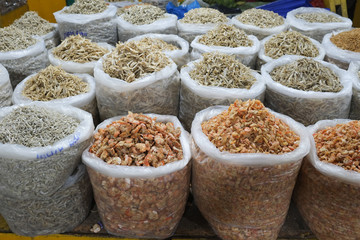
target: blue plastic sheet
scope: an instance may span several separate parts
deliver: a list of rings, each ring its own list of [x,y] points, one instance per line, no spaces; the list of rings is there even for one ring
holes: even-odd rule
[[[195,1],[188,5],[181,5],[177,7],[171,2],[170,2],[166,5],[166,9],[167,13],[173,14],[177,15],[178,19],[179,19],[183,18],[185,13],[192,9],[199,8],[200,8],[200,4],[195,0]]]
[[[267,10],[269,10],[279,14],[280,15],[284,17],[286,17],[287,13],[290,11],[300,7],[312,7],[309,0],[277,0],[279,1],[275,1],[268,4],[257,7],[257,8]]]

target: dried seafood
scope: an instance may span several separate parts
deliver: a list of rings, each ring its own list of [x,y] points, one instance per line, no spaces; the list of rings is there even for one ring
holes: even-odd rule
[[[30,35],[24,32],[24,31],[14,27],[9,26],[11,27],[0,28],[0,52],[7,52],[11,51],[22,50],[27,48],[35,44],[36,44],[37,40]]]
[[[149,74],[159,71],[165,67],[170,64],[170,60],[165,54],[160,51],[154,51],[151,46],[143,43],[139,44],[136,42],[133,41],[122,44],[120,43],[116,45],[116,47],[106,58],[103,63],[104,72],[108,74],[111,77],[120,79],[130,83],[134,81],[139,78],[143,77]]]
[[[184,14],[184,18],[183,18],[179,21],[183,23],[195,24],[199,24],[218,23],[226,23],[228,20],[225,14],[215,9],[209,8],[194,8],[196,9],[191,9],[191,10]]]
[[[338,76],[331,69],[312,59],[307,58],[303,58],[293,62],[274,68],[270,73],[270,75],[274,81],[278,82],[283,85],[292,88],[303,91],[330,92],[337,92],[342,91],[343,87]]]
[[[343,22],[340,18],[335,16],[331,14],[321,13],[303,13],[299,14],[296,14],[295,17],[299,19],[301,19],[307,22],[314,23],[326,23],[339,22]]]
[[[107,9],[107,5],[105,1],[103,0],[76,0],[74,4],[73,4],[69,7],[63,11],[63,13],[70,14],[84,14],[88,15],[93,14],[100,13],[106,10]]]
[[[170,43],[168,43],[161,39],[149,37],[145,37],[140,40],[136,41],[137,43],[138,44],[143,45],[147,45],[153,49],[153,50],[160,51],[171,51],[178,50],[180,49],[176,46]]]
[[[236,60],[234,56],[229,55],[216,52],[212,52],[203,54],[203,59],[199,62],[194,63],[196,68],[189,72],[190,77],[198,83],[205,86],[212,86],[230,88],[242,88],[249,89],[254,84],[256,80],[252,73],[251,69],[242,64],[240,61]]]
[[[34,11],[28,11],[20,18],[14,21],[14,22],[11,26],[18,28],[30,35],[37,35],[42,36],[47,34],[55,30],[55,27],[46,20],[42,18]]]
[[[266,10],[252,8],[254,9],[249,9],[244,11],[239,15],[235,18],[244,24],[253,25],[262,28],[273,28],[284,24],[284,18],[278,14],[274,12]]]
[[[244,47],[250,47],[254,45],[253,41],[249,39],[247,35],[244,31],[237,28],[231,25],[222,24],[211,30],[209,31],[205,34],[200,37],[198,41],[199,43],[210,46],[219,46],[230,47],[234,48],[243,46]]]
[[[307,37],[298,32],[294,31],[286,31],[276,35],[272,37],[267,41],[265,42],[264,47],[265,51],[265,55],[270,57],[276,59],[284,55],[299,55],[309,57],[315,57],[319,55],[319,51],[315,44]]]
[[[151,24],[161,18],[165,18],[165,11],[158,7],[152,5],[146,4],[138,4],[122,10],[121,15],[122,18],[126,21],[132,24],[139,25]]]
[[[64,61],[71,61],[79,63],[84,63],[96,61],[98,60],[108,52],[108,50],[100,46],[96,43],[91,42],[91,40],[85,38],[79,35],[74,35],[68,37],[58,46],[51,52],[57,58]]]
[[[360,36],[360,28],[355,28],[349,31],[345,31],[332,36],[330,39],[331,42],[339,48],[350,51],[355,52],[360,52],[360,40],[359,42]]]

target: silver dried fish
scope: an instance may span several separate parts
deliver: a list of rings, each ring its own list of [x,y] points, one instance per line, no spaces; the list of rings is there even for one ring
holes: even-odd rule
[[[184,18],[183,18],[179,21],[183,23],[198,24],[219,23],[224,23],[228,21],[226,15],[219,11],[215,9],[209,8],[194,8],[196,9],[191,9],[191,10],[184,14]]]
[[[107,7],[107,5],[105,1],[103,0],[76,0],[75,3],[70,6],[70,7],[63,11],[63,13],[70,14],[86,14],[86,15],[99,13],[105,11]]]
[[[120,12],[121,17],[128,22],[132,24],[139,25],[151,24],[159,19],[164,18],[165,16],[165,11],[155,6],[147,4],[137,4],[139,5],[135,5],[128,8],[123,9]]]
[[[40,17],[37,12],[33,11],[28,11],[18,19],[14,21],[14,22],[11,26],[18,28],[27,33],[30,35],[37,35],[42,36],[47,34],[55,30],[55,27],[48,21]]]
[[[321,13],[320,12],[318,13],[312,12],[314,13],[306,13],[296,14],[295,17],[299,19],[301,19],[307,22],[314,23],[324,23],[339,22],[343,22],[341,19],[331,14]]]
[[[244,24],[253,25],[262,28],[271,28],[279,26],[284,24],[284,18],[278,14],[272,11],[252,8],[244,11],[236,17],[237,20]]]

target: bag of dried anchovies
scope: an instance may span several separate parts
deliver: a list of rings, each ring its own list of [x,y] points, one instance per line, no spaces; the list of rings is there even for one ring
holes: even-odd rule
[[[286,19],[291,29],[299,32],[303,34],[320,42],[323,40],[323,36],[334,31],[344,30],[348,29],[349,30],[351,29],[352,23],[351,19],[343,17],[342,16],[322,8],[306,7],[301,7],[293,10],[287,13]]]
[[[119,122],[120,126],[116,126],[116,122],[124,118],[120,116],[108,119],[97,126],[93,136],[106,132],[111,133],[115,128],[120,134],[109,137],[116,145],[113,149],[118,149],[125,154],[129,151],[134,152],[129,156],[113,158],[119,165],[115,163],[111,164],[89,152],[89,148],[83,152],[82,159],[87,168],[94,191],[94,195],[100,216],[108,233],[124,237],[137,238],[159,238],[163,239],[172,236],[184,212],[189,190],[191,167],[190,160],[191,156],[189,134],[184,130],[176,116],[148,114],[133,118],[130,112],[125,122]],[[174,150],[182,151],[182,158],[164,164],[164,159],[174,154]],[[154,153],[158,163],[157,167],[152,166],[156,160],[152,160],[150,167],[144,164],[147,157],[152,158]],[[147,149],[138,151],[135,149],[141,149],[141,145],[146,146],[151,142],[151,150]],[[169,133],[169,128],[177,130],[176,134]],[[116,138],[126,139],[125,145]],[[110,146],[99,147],[99,152]],[[139,157],[143,159],[146,153],[145,160],[137,162]],[[142,140],[146,139],[145,144],[137,143]],[[127,128],[131,125],[136,129],[131,130]],[[165,123],[160,126],[155,124],[159,122]],[[140,132],[135,131],[142,125]],[[143,130],[150,134],[142,134]],[[132,158],[130,163],[125,162]],[[122,154],[117,150],[118,155]]]
[[[351,62],[348,71],[350,75],[351,73],[352,85],[352,98],[351,102],[349,118],[352,119],[356,120],[360,120],[360,62],[358,61],[356,62]]]
[[[0,196],[1,203],[0,208],[0,214],[4,217],[12,232],[18,235],[28,236],[32,236],[55,234],[67,232],[72,230],[84,221],[88,215],[92,205],[93,200],[92,195],[92,190],[89,177],[86,171],[85,165],[80,164],[60,189],[50,196],[43,196],[37,199],[30,200],[21,198],[13,198],[1,195]]]
[[[285,114],[302,123],[306,126],[313,124],[320,120],[327,119],[344,118],[348,118],[349,114],[352,92],[352,83],[349,74],[335,65],[327,62],[306,58],[299,56],[284,56],[262,66],[261,73],[266,82],[265,103],[268,107],[280,113]]]
[[[139,1],[137,0],[105,0],[105,2],[110,3],[108,4],[113,5],[117,7],[117,8],[121,8],[132,5],[137,4],[139,4]]]
[[[341,239],[348,240],[360,238],[360,231],[357,225],[359,221],[360,191],[360,181],[358,149],[359,143],[359,122],[346,119],[336,119],[332,120],[323,120],[318,122],[314,125],[308,127],[307,131],[311,134],[310,141],[310,152],[304,160],[293,195],[294,200],[302,216],[307,224],[318,239],[334,240]]]
[[[91,114],[87,112],[69,105],[37,102],[26,104],[16,105],[9,107],[0,108],[0,126],[1,130],[0,157],[0,191],[2,195],[13,198],[32,199],[36,199],[54,194],[66,181],[81,160],[81,154],[91,141],[91,135],[94,128],[93,120]]]
[[[13,90],[11,84],[8,72],[4,66],[0,64],[0,107],[4,107],[12,105],[11,99],[13,94]]]
[[[211,30],[215,28],[218,24],[219,23],[208,23],[204,24],[196,23],[182,23],[179,19],[177,22],[178,33],[179,37],[183,38],[184,39],[190,43],[194,40],[196,36],[202,35]],[[229,19],[227,23],[231,20]]]
[[[263,118],[265,114],[263,110],[259,115],[253,108],[238,110],[241,117],[234,115],[232,111],[228,110],[228,106],[213,106],[197,113],[192,124],[191,132],[193,139],[191,147],[193,160],[192,171],[192,187],[195,203],[216,234],[222,239],[277,239],[279,231],[285,220],[290,203],[292,193],[303,158],[309,151],[309,141],[307,132],[303,125],[298,123],[289,117],[269,110],[277,119],[267,122]],[[294,150],[279,154],[261,153],[251,153],[241,145],[237,145],[236,139],[244,142],[248,146],[254,145],[260,142],[265,145],[266,138],[274,138],[273,134],[267,136],[274,121],[290,128],[298,139],[294,143],[298,146]],[[203,131],[202,124],[224,112],[229,112],[229,118],[217,123],[213,123],[213,127],[230,124],[236,121],[237,123],[229,128],[238,130],[228,131],[228,135],[216,137],[227,130],[214,131],[209,133],[219,142],[233,147],[234,153],[231,153],[227,150],[220,150],[216,146]],[[269,147],[276,149],[281,139],[277,139],[267,142]],[[281,132],[283,125],[278,132],[281,136],[286,134]]]

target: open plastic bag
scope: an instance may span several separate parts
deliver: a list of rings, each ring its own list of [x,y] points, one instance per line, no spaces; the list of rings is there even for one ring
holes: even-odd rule
[[[62,12],[69,7],[65,7],[59,11],[54,13],[55,18],[57,22],[61,40],[62,40],[71,35],[76,35],[78,34],[91,40],[94,42],[105,42],[114,45],[117,43],[117,35],[115,19],[117,13],[117,9],[114,5],[109,5],[106,10],[100,13],[92,14],[88,15],[84,14],[66,14]]]
[[[93,75],[94,69],[96,62],[95,60],[94,62],[80,63],[72,61],[65,61],[54,57],[53,53],[52,53],[54,49],[52,49],[48,51],[48,57],[51,64],[55,66],[61,66],[66,72],[73,73],[84,73],[88,74]],[[96,43],[101,47],[103,47],[110,51],[114,48],[113,46],[106,43]]]
[[[30,236],[45,235],[67,232],[72,230],[85,220],[91,208],[92,202],[92,190],[89,178],[84,165],[80,165],[75,170],[73,174],[69,177],[61,188],[51,196],[41,197],[30,201],[22,198],[11,198],[0,195],[1,202],[0,209],[0,214],[4,217],[12,232],[18,235]]]
[[[170,34],[153,34],[149,33],[151,34],[146,34],[135,37],[128,40],[129,41],[133,41],[133,40],[137,41],[147,37],[149,38],[153,38],[160,39],[170,44],[172,44],[178,47],[180,48],[178,50],[168,51],[164,51],[165,54],[169,57],[177,64],[178,68],[179,69],[189,61],[189,43],[183,39],[176,35]]]
[[[45,68],[49,65],[49,61],[47,55],[47,51],[45,45],[44,40],[40,38],[37,38],[37,43],[23,50],[19,50],[6,52],[0,52],[0,62],[7,70],[9,74],[12,87],[15,88],[17,84],[29,75],[37,72]]]
[[[60,36],[58,30],[58,25],[56,24],[51,24],[56,28],[53,31],[42,36],[39,36],[44,40],[45,44],[47,50],[51,49],[59,45],[60,41]]]
[[[333,92],[325,92],[303,91],[287,87],[277,82],[273,81],[269,73],[276,67],[284,65],[304,57],[296,56],[284,56],[262,66],[261,73],[264,78],[266,83],[265,100],[266,106],[276,111],[289,116],[305,125],[310,125],[315,123],[320,120],[327,119],[344,118],[348,118],[349,114],[352,91],[352,83],[350,77],[344,70],[340,69],[334,65],[323,61],[318,61],[323,65],[331,69],[340,79],[343,89],[337,93]]]
[[[326,9],[322,8],[306,7],[301,7],[291,11],[287,13],[286,19],[291,29],[299,32],[309,37],[321,42],[324,36],[325,35],[334,31],[345,30],[350,30],[352,25],[352,21],[348,18],[343,17]],[[305,14],[303,13],[321,14],[325,14],[333,16],[342,21],[340,22],[329,22],[325,23],[317,22],[309,22],[302,19],[296,17],[297,14]]]
[[[30,199],[34,198],[37,199],[42,197],[49,196],[56,192],[65,182],[80,162],[82,153],[89,144],[91,140],[91,135],[94,128],[93,120],[91,114],[69,105],[62,105],[50,103],[34,102],[33,103],[13,106],[0,109],[0,118],[4,117],[12,111],[20,106],[34,106],[44,107],[74,117],[80,121],[79,125],[74,133],[51,145],[44,147],[27,147],[16,144],[4,144],[0,143],[0,177],[0,191],[3,196],[14,198]]]
[[[359,75],[360,67],[360,62],[351,62],[348,71],[351,75],[352,83],[352,97],[350,111],[349,118],[351,119],[360,120],[360,79]]]
[[[171,64],[159,71],[148,75],[130,83],[123,80],[111,77],[103,71],[103,58],[96,63],[94,73],[96,85],[96,96],[101,120],[120,115],[125,115],[129,111],[137,113],[152,113],[172,115],[177,116],[178,110],[179,99],[180,79],[176,64],[170,59]]]
[[[209,86],[204,86],[199,84],[189,76],[189,72],[193,70],[195,67],[194,63],[201,61],[201,59],[194,62],[191,62],[181,69],[180,75],[181,79],[180,102],[179,117],[185,128],[185,129],[190,130],[192,122],[197,112],[214,105],[228,105],[232,103],[237,99],[247,100],[248,99],[258,99],[263,102],[265,94],[265,82],[260,74],[253,71],[253,75],[257,80],[250,89],[229,88]]]
[[[121,42],[124,42],[131,38],[141,35],[149,33],[168,34],[177,34],[176,21],[177,23],[177,16],[175,15],[166,13],[164,18],[161,18],[150,24],[138,25],[130,23],[125,20],[120,16],[116,18],[118,33],[118,37]]]
[[[166,122],[172,122],[175,128],[180,127],[181,129],[180,141],[183,151],[183,159],[159,167],[131,166],[124,166],[108,164],[93,154],[88,152],[88,149],[83,152],[82,158],[84,163],[87,167],[93,188],[95,200],[99,211],[100,216],[108,233],[124,237],[145,238],[165,238],[169,237],[174,233],[179,222],[183,215],[189,191],[190,175],[191,170],[190,163],[191,154],[188,133],[184,130],[176,117],[163,115],[147,114],[147,116],[156,117],[157,121]],[[98,125],[95,132],[109,124],[121,118],[122,117],[118,116],[107,120]]]
[[[277,117],[284,121],[300,138],[299,146],[294,151],[283,154],[245,153],[237,154],[226,152],[221,152],[213,145],[202,131],[201,123],[215,116],[229,108],[224,106],[214,106],[197,113],[192,124],[191,132],[193,137],[192,150],[193,161],[192,186],[195,203],[216,234],[222,239],[276,239],[287,214],[293,189],[303,157],[309,152],[309,137],[303,125],[296,122],[289,117],[270,111]]]
[[[11,100],[13,92],[13,90],[10,81],[9,75],[5,67],[3,67],[0,63],[0,107],[4,107],[9,106],[12,104]]]
[[[191,55],[191,59],[194,60],[199,59],[203,53],[218,51],[218,52],[235,56],[237,60],[238,60],[245,65],[249,67],[254,69],[256,60],[260,47],[260,43],[258,39],[254,36],[249,35],[249,39],[253,41],[253,46],[249,47],[237,47],[235,48],[219,46],[209,46],[199,43],[198,41],[201,36],[197,36],[191,43],[192,50]]]
[[[320,161],[317,155],[315,144],[312,134],[322,129],[351,121],[347,119],[336,119],[334,120],[325,120],[317,122],[314,126],[308,126],[308,130],[311,135],[310,140],[311,149],[301,169],[294,193],[294,199],[301,214],[307,224],[319,240],[338,240],[336,239],[349,240],[360,238],[360,231],[357,225],[359,221],[360,191],[360,174],[354,171],[346,170],[339,166],[333,164]]]

